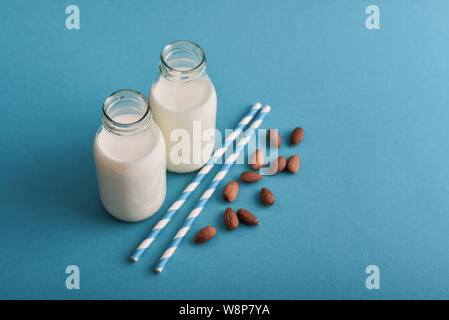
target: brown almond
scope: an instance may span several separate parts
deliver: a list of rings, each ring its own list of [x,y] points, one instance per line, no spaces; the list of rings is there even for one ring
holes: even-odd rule
[[[299,170],[300,166],[300,159],[298,155],[294,155],[288,159],[287,166],[287,170],[290,172],[295,173]]]
[[[197,244],[206,242],[210,240],[216,235],[216,231],[215,227],[211,226],[207,226],[205,227],[199,231],[195,237],[194,242],[197,243]]]
[[[239,221],[236,213],[232,208],[228,208],[225,210],[224,217],[224,221],[226,226],[229,230],[233,230],[237,228],[239,225]]]
[[[262,179],[263,177],[263,176],[256,172],[252,171],[244,171],[240,176],[240,180],[244,182],[250,183],[258,181]]]
[[[263,204],[269,206],[273,205],[275,201],[275,199],[274,195],[270,190],[266,188],[262,188],[260,192],[260,198]]]
[[[232,202],[237,198],[239,190],[239,186],[238,181],[232,181],[224,188],[223,193],[223,197],[226,201],[231,202]]]
[[[294,146],[300,143],[304,137],[304,131],[301,127],[297,127],[292,131],[291,136],[290,143],[293,147]]]
[[[251,165],[251,166],[254,170],[258,170],[264,165],[265,159],[263,152],[259,149],[257,149],[253,154],[250,161]]]
[[[287,162],[286,158],[284,156],[280,156],[272,162],[269,167],[269,170],[271,174],[275,174],[280,172],[284,170],[286,168]]]
[[[279,130],[273,129],[269,129],[268,132],[268,136],[269,140],[272,145],[277,147],[278,149],[281,145],[281,137],[278,131]]]
[[[245,209],[239,209],[237,212],[238,217],[241,222],[248,225],[259,225],[259,222],[257,218],[249,211]]]

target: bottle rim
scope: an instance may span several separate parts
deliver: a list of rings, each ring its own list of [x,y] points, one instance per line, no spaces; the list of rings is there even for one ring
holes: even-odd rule
[[[147,127],[149,123],[152,118],[151,108],[148,99],[144,95],[137,91],[132,89],[122,89],[114,92],[109,95],[105,100],[102,107],[102,122],[106,129],[111,132],[120,135],[134,134],[143,131]],[[120,122],[115,120],[111,117],[109,113],[109,109],[118,102],[128,99],[124,96],[129,95],[134,95],[138,98],[139,102],[143,103],[144,108],[144,112],[139,116],[138,120],[132,122],[126,123]]]

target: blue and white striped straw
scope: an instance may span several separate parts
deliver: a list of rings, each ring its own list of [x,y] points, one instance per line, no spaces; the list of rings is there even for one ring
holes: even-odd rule
[[[259,103],[255,103],[250,109],[246,116],[242,118],[232,133],[226,137],[224,146],[216,150],[213,155],[197,174],[189,185],[184,189],[182,193],[178,198],[171,206],[162,218],[158,222],[147,236],[137,248],[130,258],[134,262],[138,261],[144,252],[152,243],[163,229],[164,229],[171,219],[187,200],[194,191],[207,175],[213,167],[222,156],[230,145],[241,135],[243,131],[263,106]]]
[[[154,270],[159,273],[163,270],[166,264],[170,259],[190,229],[192,225],[198,217],[220,183],[224,178],[246,145],[250,140],[255,132],[271,109],[267,104],[261,111],[248,130],[244,134],[237,144],[237,148],[236,152],[227,157],[225,163],[219,172],[215,176],[206,190],[202,195],[194,208],[186,219],[182,227],[178,231],[170,244],[161,257]]]

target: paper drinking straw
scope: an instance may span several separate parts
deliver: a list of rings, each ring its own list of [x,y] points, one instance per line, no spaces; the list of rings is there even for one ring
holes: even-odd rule
[[[163,229],[164,229],[171,219],[187,200],[194,191],[207,175],[213,167],[222,156],[230,145],[241,135],[243,131],[257,113],[258,113],[262,106],[260,103],[255,103],[250,109],[246,116],[242,118],[232,133],[226,137],[224,146],[216,150],[213,155],[197,174],[192,181],[183,191],[176,201],[171,206],[165,214],[152,229],[152,230],[136,249],[130,258],[134,262],[138,261],[139,259],[145,251],[152,243]]]
[[[257,117],[237,144],[237,151],[228,157],[227,157],[224,165],[211,182],[205,192],[204,192],[194,208],[186,219],[182,227],[178,231],[170,244],[161,257],[154,270],[159,273],[163,270],[166,264],[170,259],[182,241],[192,225],[198,217],[210,198],[211,198],[219,184],[224,178],[246,145],[250,140],[256,130],[270,111],[271,107],[267,105],[262,109]]]

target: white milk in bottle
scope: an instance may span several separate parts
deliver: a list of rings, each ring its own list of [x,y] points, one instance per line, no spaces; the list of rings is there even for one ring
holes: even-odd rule
[[[206,60],[203,50],[195,43],[188,41],[176,41],[166,46],[161,53],[160,75],[152,85],[150,93],[150,101],[155,119],[161,130],[165,139],[166,147],[166,162],[168,170],[180,173],[196,171],[209,159],[213,152],[217,101],[216,92],[213,84],[206,72]]]
[[[166,190],[166,174],[165,143],[160,129],[152,118],[152,111],[147,99],[141,93],[131,90],[121,90],[110,95],[105,101],[103,107],[102,125],[98,131],[94,143],[94,156],[101,201],[108,212],[116,218],[126,221],[139,221],[147,218],[154,214],[161,206],[165,198]]]

